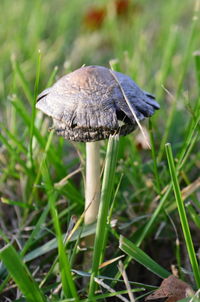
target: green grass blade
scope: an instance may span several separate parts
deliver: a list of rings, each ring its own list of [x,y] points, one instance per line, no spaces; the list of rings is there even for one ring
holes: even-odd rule
[[[46,300],[42,292],[39,288],[37,284],[34,280],[32,276],[23,262],[21,258],[12,245],[7,245],[2,249],[0,251],[0,257],[12,277],[20,290],[24,295],[26,297],[26,301],[29,302],[45,302]]]
[[[15,97],[12,101],[12,103],[20,117],[21,117],[28,128],[30,132],[30,129],[31,125],[30,116],[23,103],[20,99],[16,98]],[[58,156],[54,150],[50,148],[48,154],[49,157],[51,161],[56,167],[57,169],[61,169],[62,170],[63,168],[60,162],[60,160]],[[40,132],[38,128],[36,128],[33,124],[33,134],[37,141],[40,145],[43,150],[45,149],[46,143],[45,139],[43,137]]]
[[[177,37],[178,32],[177,27],[172,26],[169,33],[168,38],[166,42],[166,46],[162,61],[162,63],[159,74],[158,83],[159,81],[158,90],[156,94],[159,101],[162,96],[164,91],[164,90],[162,86],[160,85],[165,85],[165,82],[171,67],[171,61],[173,56],[176,43]]]
[[[146,224],[139,237],[136,242],[136,245],[139,247],[145,238],[152,228],[157,219],[158,219],[159,215],[163,208],[165,203],[167,200],[169,194],[173,186],[169,185],[168,189],[162,197],[160,201],[152,215],[148,222]]]
[[[195,61],[196,73],[197,82],[199,91],[200,91],[200,51],[196,51],[194,54]]]
[[[182,169],[182,168],[190,153],[192,147],[198,137],[198,134],[197,129],[199,125],[200,117],[200,99],[198,98],[194,108],[192,111],[192,116],[187,128],[186,134],[184,139],[183,146],[181,149],[180,153],[178,156],[178,164],[177,166],[179,170]]]
[[[56,239],[55,238],[51,240],[33,250],[24,257],[24,261],[28,262],[33,260],[57,248],[58,246]],[[95,225],[91,224],[93,225],[89,225],[83,228],[83,231],[81,228],[77,229],[72,236],[69,241],[72,242],[78,240],[79,238],[83,238],[90,235],[95,233],[95,229],[96,225],[94,224]],[[64,240],[65,235],[62,236],[63,240]]]
[[[59,223],[58,215],[57,211],[55,207],[55,203],[57,195],[56,193],[49,195],[49,199],[51,214],[53,219],[54,227],[55,228],[58,245],[58,254],[60,266],[60,271],[62,282],[62,287],[66,298],[70,298],[75,296],[78,297],[76,293],[76,292],[73,280],[71,274],[70,269],[70,265],[66,254],[61,232],[60,226]]]
[[[200,271],[195,253],[189,226],[183,201],[181,195],[181,193],[179,185],[175,166],[172,151],[171,146],[168,142],[165,147],[168,161],[169,169],[172,181],[175,196],[177,204],[180,219],[183,232],[190,261],[193,271],[197,287],[200,288]]]
[[[90,281],[89,295],[89,299],[94,296],[95,284],[94,278],[98,273],[99,266],[104,252],[106,235],[107,233],[107,219],[109,212],[110,203],[112,195],[114,182],[114,177],[117,158],[119,135],[110,136],[107,148],[105,167],[102,186],[101,194],[101,198],[99,210],[95,240],[94,247],[94,251],[92,267],[92,273]]]
[[[25,160],[21,160],[18,152],[16,152],[16,151],[13,147],[9,142],[6,137],[4,137],[0,132],[0,140],[4,146],[6,146],[7,149],[11,156],[13,156],[13,158],[17,158],[19,163],[20,163],[21,167],[23,167],[24,171],[28,174],[26,175],[30,175],[30,169],[27,167],[25,162],[23,161]]]
[[[122,236],[120,236],[120,244],[119,246],[121,250],[145,267],[152,272],[162,278],[167,278],[170,274],[169,272],[162,267],[152,259],[143,251],[130,241],[124,237]]]
[[[189,144],[187,148],[183,148],[183,150],[186,152],[183,152],[183,154],[182,161],[178,161],[179,164],[180,162],[180,165],[178,165],[178,170],[180,171],[184,165],[186,163],[189,156],[190,155],[193,148],[196,142],[199,137],[199,133],[197,132],[192,134],[194,135],[191,137],[190,146]]]
[[[189,201],[187,204],[186,202],[186,206],[189,214],[196,226],[200,229],[200,215],[198,214],[197,213],[195,209]]]
[[[37,95],[38,95],[38,89],[40,73],[41,58],[41,54],[39,51],[38,55],[38,59],[36,71],[36,77],[34,91],[34,97],[32,101],[32,112],[31,117],[30,130],[30,134],[29,151],[29,156],[32,167],[34,167],[33,154],[33,141],[34,129],[36,113],[36,107],[35,107]]]
[[[40,160],[40,165],[39,167],[34,181],[32,190],[29,196],[28,202],[26,203],[31,204],[32,204],[33,199],[36,191],[37,190],[37,186],[39,182],[41,175],[42,171],[41,171],[43,163],[46,159],[49,149],[51,145],[54,132],[55,131],[50,132],[50,133],[46,142],[46,145],[43,153]]]
[[[55,79],[58,69],[58,68],[59,67],[55,66],[51,74],[47,83],[46,87],[50,87],[53,83],[53,82]]]
[[[31,123],[30,119],[30,115],[24,105],[20,99],[15,98],[15,99],[12,100],[12,103],[19,115],[23,120],[24,122],[28,127],[30,130]],[[45,142],[43,138],[38,129],[34,126],[33,129],[34,136],[35,136],[40,145],[44,148],[45,144]]]
[[[54,225],[54,229],[55,229],[58,246],[58,254],[60,266],[60,271],[62,283],[62,288],[66,298],[75,298],[77,302],[78,300],[78,295],[75,286],[74,281],[72,277],[70,265],[63,240],[57,210],[55,204],[57,197],[57,193],[52,186],[48,170],[46,165],[44,161],[44,163],[42,169],[42,175],[44,180],[45,186],[48,196],[49,205]]]
[[[12,57],[12,66],[14,71],[18,78],[23,90],[26,97],[30,104],[34,103],[33,102],[33,95],[28,83],[25,77],[25,76],[22,71],[18,62],[17,62],[15,57]]]
[[[28,239],[23,247],[21,254],[23,256],[25,255],[27,251],[34,242],[37,235],[41,229],[43,224],[44,224],[46,218],[48,213],[49,213],[49,207],[48,205],[43,209],[42,213],[35,226],[34,229],[30,235]],[[47,250],[46,252],[48,252]]]
[[[1,123],[0,122],[0,126],[3,130],[8,138],[8,139],[12,141],[12,145],[16,146],[20,152],[27,154],[25,153],[27,153],[27,149],[23,144],[21,140],[16,137],[16,134],[14,134],[10,131]]]
[[[158,194],[160,194],[161,190],[160,177],[159,177],[157,161],[155,146],[155,142],[153,132],[152,122],[150,118],[149,121],[149,132],[150,136],[151,150],[153,162],[153,168],[156,184],[156,189]]]
[[[11,200],[7,198],[1,197],[0,201],[5,204],[11,205],[13,206],[17,206],[23,208],[35,209],[34,208],[34,207],[26,203],[19,201],[17,201]]]

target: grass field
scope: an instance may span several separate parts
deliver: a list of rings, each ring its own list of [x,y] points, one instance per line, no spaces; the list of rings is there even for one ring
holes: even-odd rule
[[[1,0],[0,61],[0,205],[0,301],[116,301],[144,301],[144,297],[157,288],[172,272],[191,286],[196,294],[194,300],[199,301],[198,294],[200,287],[200,145],[199,141],[200,133],[200,44],[199,1],[185,0],[123,1],[129,5],[120,7],[117,0],[88,1],[40,0],[31,1],[25,0]],[[72,143],[47,130],[51,125],[51,119],[35,109],[36,96],[60,77],[84,64],[109,66],[130,76],[141,88],[154,94],[161,108],[151,119],[142,124],[149,138],[151,149],[147,148],[139,130],[119,140],[118,156],[116,160],[116,170],[108,180],[108,186],[113,184],[108,212],[101,214],[106,222],[101,228],[101,232],[105,232],[106,242],[99,242],[101,250],[106,252],[94,253],[92,270],[88,272],[83,271],[84,237],[89,234],[95,234],[95,225],[84,227],[83,220],[84,207],[85,143]],[[107,141],[101,141],[102,168],[108,159]],[[124,276],[123,269],[125,269],[128,280]],[[98,269],[99,262],[105,264]]]

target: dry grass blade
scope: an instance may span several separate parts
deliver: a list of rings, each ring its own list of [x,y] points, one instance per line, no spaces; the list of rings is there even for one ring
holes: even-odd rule
[[[54,187],[58,189],[61,188],[66,185],[69,179],[83,170],[82,169],[80,166],[79,168],[69,174],[58,182],[54,184]]]
[[[102,263],[99,267],[100,268],[106,267],[107,266],[115,262],[124,257],[124,255],[122,255],[113,259],[111,259]]]
[[[111,293],[115,293],[116,291],[114,290],[109,286],[102,281],[102,280],[95,277],[94,279],[97,284],[98,284],[109,291]],[[120,294],[116,294],[116,297],[122,301],[127,302],[128,302],[130,301],[121,295]]]
[[[142,126],[139,121],[135,112],[130,102],[125,93],[123,88],[117,78],[112,70],[110,70],[111,73],[114,78],[118,84],[120,88],[124,98],[130,110],[133,115],[136,122],[144,137],[146,144],[149,148],[150,150],[151,148],[151,147],[149,143],[148,138],[146,136],[145,131],[144,131]]]
[[[184,189],[183,188],[181,192],[183,200],[184,200],[198,189],[200,188],[200,177],[198,178],[197,178],[194,182],[190,184],[186,187]]]
[[[127,289],[130,300],[130,302],[135,302],[134,296],[132,292],[131,291],[130,283],[129,282],[124,266],[122,262],[123,261],[119,261],[119,265],[118,266],[124,280],[125,285]]]

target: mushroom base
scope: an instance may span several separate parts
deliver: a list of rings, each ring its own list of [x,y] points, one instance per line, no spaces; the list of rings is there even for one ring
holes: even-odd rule
[[[85,128],[77,127],[71,128],[64,124],[62,124],[62,126],[63,127],[58,127],[58,122],[54,119],[54,124],[52,128],[50,129],[54,129],[57,135],[62,136],[66,139],[73,141],[82,142],[90,142],[108,139],[110,135],[113,135],[118,134],[124,136],[134,131],[137,126],[136,124],[125,124],[122,126],[116,129],[109,129],[101,127],[99,128]],[[60,122],[59,125],[60,126]]]

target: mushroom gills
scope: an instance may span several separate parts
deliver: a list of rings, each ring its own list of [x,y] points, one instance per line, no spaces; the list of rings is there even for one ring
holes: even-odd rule
[[[127,124],[130,125],[134,123],[130,120],[130,119],[126,114],[124,111],[120,110],[116,110],[116,114],[119,126],[120,127],[121,127]]]
[[[119,122],[118,128],[113,129],[105,128],[106,127],[92,128],[80,127],[74,123],[71,127],[65,123],[56,119],[53,119],[53,126],[49,129],[54,129],[57,134],[57,135],[62,136],[65,138],[73,141],[88,142],[96,141],[109,138],[110,135],[113,135],[119,133],[119,135],[124,135],[128,134],[133,131],[136,127],[136,124],[133,124],[127,116],[122,112],[121,114],[117,114],[119,115],[121,120],[118,119],[118,124]],[[123,122],[123,117],[124,117],[124,121]],[[129,121],[129,124],[126,122]]]

